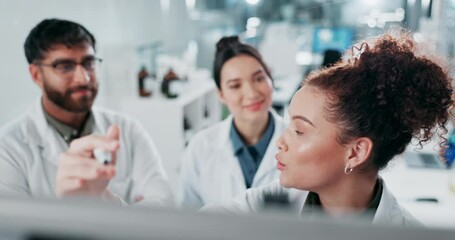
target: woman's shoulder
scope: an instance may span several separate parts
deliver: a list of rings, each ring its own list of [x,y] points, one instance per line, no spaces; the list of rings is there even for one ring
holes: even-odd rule
[[[228,138],[228,134],[231,120],[227,119],[224,120],[216,123],[198,132],[192,137],[190,141],[190,145],[208,143],[211,145]]]
[[[377,209],[373,222],[376,224],[392,225],[409,226],[422,226],[422,224],[410,213],[400,205],[395,197],[392,193],[387,187],[383,180],[383,191],[380,203]]]
[[[203,211],[209,212],[232,213],[259,213],[271,210],[276,210],[277,205],[279,208],[288,207],[298,215],[300,211],[300,208],[307,195],[307,191],[302,191],[295,189],[291,189],[282,187],[278,179],[268,185],[256,188],[251,188],[249,189],[241,195],[236,197],[229,202],[219,205],[208,205],[203,208]]]

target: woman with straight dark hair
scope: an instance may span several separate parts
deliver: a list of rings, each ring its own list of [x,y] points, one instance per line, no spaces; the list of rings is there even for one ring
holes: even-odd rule
[[[248,188],[267,185],[278,178],[278,172],[275,167],[276,163],[274,156],[277,151],[274,144],[285,127],[283,120],[271,109],[272,99],[272,77],[259,52],[251,46],[240,42],[237,36],[222,38],[217,44],[213,71],[213,75],[221,102],[226,105],[231,114],[227,119],[199,133],[190,141],[182,160],[181,179],[180,204],[186,207],[199,208],[208,203],[220,203],[242,193]]]

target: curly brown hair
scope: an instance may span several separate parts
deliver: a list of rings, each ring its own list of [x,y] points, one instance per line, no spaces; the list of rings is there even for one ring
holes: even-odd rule
[[[446,140],[442,135],[448,132],[445,126],[449,118],[449,113],[453,107],[451,78],[439,59],[421,51],[426,46],[416,42],[409,33],[402,30],[388,33],[360,43],[354,46],[348,54],[352,58],[348,61],[342,61],[330,67],[311,73],[303,84],[315,87],[329,95],[325,111],[328,120],[339,125],[338,143],[345,144],[358,137],[369,137],[373,143],[372,155],[369,160],[369,166],[377,170],[383,169],[395,155],[402,153],[413,138],[418,139],[420,146],[429,141],[436,132],[441,138],[440,146],[444,145]],[[443,131],[436,131],[438,128]]]

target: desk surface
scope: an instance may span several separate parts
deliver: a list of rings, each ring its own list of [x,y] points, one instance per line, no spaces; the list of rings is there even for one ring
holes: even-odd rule
[[[425,225],[435,227],[446,227],[455,229],[455,192],[451,192],[449,188],[449,178],[450,170],[444,169],[414,168],[408,167],[402,157],[398,157],[389,163],[389,166],[380,173],[388,187],[396,197],[400,204]],[[417,199],[427,199],[432,198],[437,199],[438,203],[427,201],[417,201]]]

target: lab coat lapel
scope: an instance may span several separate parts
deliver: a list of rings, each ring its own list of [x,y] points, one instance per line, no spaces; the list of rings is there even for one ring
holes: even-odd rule
[[[100,111],[98,111],[98,108],[94,107],[92,109],[92,113],[94,118],[95,124],[93,131],[94,134],[103,135],[105,135],[109,126],[108,124],[103,117]],[[120,129],[121,131],[124,129]]]
[[[226,160],[225,167],[226,165],[226,171],[230,172],[230,190],[235,195],[242,192],[246,190],[245,181],[238,159],[234,154],[232,143],[230,140],[229,133],[233,119],[232,115],[230,115],[224,120],[223,120],[220,133],[216,139],[214,139],[215,143],[214,145],[217,149],[216,151],[220,153],[220,156],[230,156]]]
[[[276,165],[275,154],[277,153],[276,142],[280,136],[284,129],[284,125],[281,119],[277,117],[277,113],[271,110],[272,116],[275,122],[275,127],[273,135],[269,143],[263,158],[255,175],[253,182],[252,187],[256,187],[260,185],[264,182],[270,182],[279,176],[278,172],[276,169]],[[270,174],[271,171],[276,171],[276,174]]]
[[[57,166],[58,158],[59,155],[68,148],[67,144],[63,139],[47,122],[44,115],[44,111],[40,99],[27,114],[26,119],[25,131],[26,133],[28,143],[35,146],[40,149],[42,159],[47,161],[51,163],[52,165]]]
[[[385,224],[402,225],[403,220],[403,214],[399,205],[397,201],[387,188],[384,181],[381,179],[383,186],[383,191],[380,202],[373,219],[373,224]]]
[[[233,193],[229,196],[234,196],[238,195],[246,190],[245,177],[244,179],[243,173],[240,166],[238,158],[235,156],[233,151],[232,151],[232,146],[230,142],[229,144],[224,151],[225,156],[226,155],[227,155],[231,156],[225,160],[227,160],[226,165],[226,170],[229,171],[230,175],[230,181],[231,185],[230,190]],[[228,150],[228,146],[231,149]]]
[[[35,145],[40,149],[42,159],[44,159],[56,166],[58,165],[58,159],[59,155],[68,149],[68,145],[59,134],[57,131],[50,126],[45,118],[44,111],[40,99],[32,108],[27,115],[26,128],[26,135],[30,144]],[[105,122],[102,117],[95,108],[91,111],[94,115],[95,123],[94,133],[103,134],[107,131],[107,127]]]
[[[22,130],[25,137],[25,141],[29,146],[31,158],[36,158],[42,163],[37,163],[42,165],[43,173],[39,181],[34,183],[41,186],[41,194],[52,196],[55,192],[55,182],[59,155],[67,149],[67,144],[59,134],[46,121],[40,99],[40,100],[35,103],[30,111],[25,114],[25,123]]]

